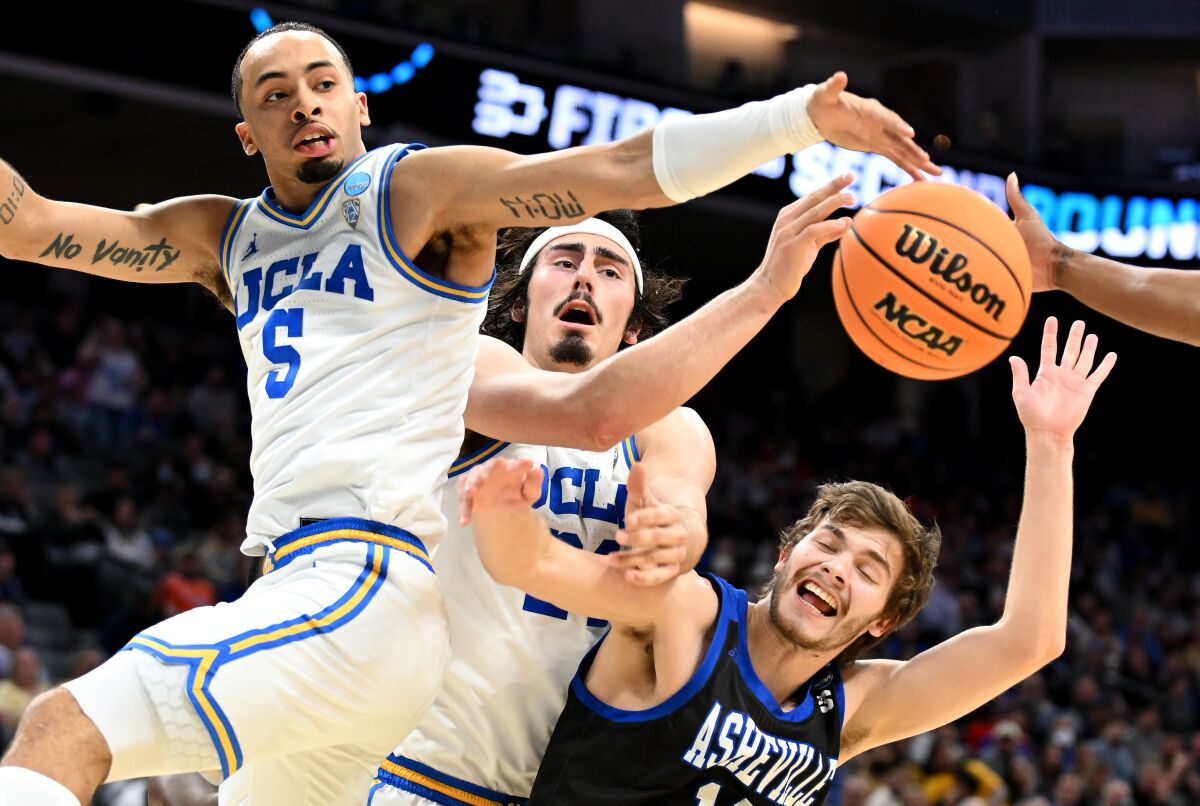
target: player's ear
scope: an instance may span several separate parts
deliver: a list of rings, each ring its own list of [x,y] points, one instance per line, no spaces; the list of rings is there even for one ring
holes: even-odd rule
[[[641,328],[641,324],[636,324],[627,327],[622,340],[627,344],[632,345],[637,343]]]
[[[510,310],[511,319],[515,322],[524,322],[526,319],[527,308],[525,300],[519,300],[514,302]]]
[[[258,152],[258,148],[254,141],[248,125],[244,120],[235,125],[235,131],[241,143],[244,153],[248,156],[252,156]]]
[[[796,543],[791,543],[781,550],[776,564],[773,570],[777,573],[781,572]]]
[[[358,108],[360,126],[366,127],[371,124],[368,108],[367,95],[363,91],[356,94],[356,101]]]
[[[873,637],[877,638],[881,637],[891,631],[897,621],[895,615],[884,618],[880,618],[876,620],[868,627],[868,631]]]

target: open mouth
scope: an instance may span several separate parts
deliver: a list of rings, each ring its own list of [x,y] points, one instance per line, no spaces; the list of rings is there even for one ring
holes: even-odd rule
[[[565,323],[588,326],[592,326],[596,324],[596,318],[594,313],[590,306],[580,302],[571,302],[559,314],[558,320]]]
[[[300,153],[308,157],[322,157],[332,153],[336,139],[332,133],[323,128],[311,128],[294,143],[294,148]]]
[[[832,594],[809,580],[800,585],[798,592],[799,598],[806,603],[824,617],[832,617],[838,614],[837,602]]]

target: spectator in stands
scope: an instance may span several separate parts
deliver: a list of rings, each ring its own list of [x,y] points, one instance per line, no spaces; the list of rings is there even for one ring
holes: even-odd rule
[[[175,570],[164,575],[155,594],[164,619],[199,606],[213,605],[217,602],[214,587],[204,575],[197,554],[192,550],[186,550],[179,555]]]
[[[12,674],[8,679],[0,680],[0,730],[6,739],[11,736],[22,714],[32,699],[49,688],[49,683],[36,653],[31,647],[22,647],[15,652]]]
[[[25,628],[24,621],[19,610],[13,604],[0,604],[0,678],[10,677],[15,667],[17,654],[24,644],[25,638]]]

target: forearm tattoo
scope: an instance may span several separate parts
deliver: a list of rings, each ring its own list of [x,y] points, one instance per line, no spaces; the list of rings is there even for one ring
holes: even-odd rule
[[[108,240],[103,237],[87,255],[92,266],[105,260],[115,266],[132,266],[138,273],[148,268],[157,272],[166,268],[180,257],[181,250],[169,244],[166,238],[162,237],[157,243],[147,244],[138,248],[122,245],[119,239]],[[74,260],[84,253],[84,244],[76,242],[73,233],[59,232],[39,256],[69,261]]]
[[[25,194],[27,187],[21,176],[13,170],[11,180],[10,187],[0,190],[0,223],[7,225],[14,220],[18,212],[21,201]]]
[[[553,221],[565,218],[573,218],[585,215],[584,209],[570,190],[566,190],[566,200],[560,192],[540,192],[527,199],[517,195],[511,199],[503,198],[498,199],[512,214],[515,219],[527,218],[534,220],[541,218]]]

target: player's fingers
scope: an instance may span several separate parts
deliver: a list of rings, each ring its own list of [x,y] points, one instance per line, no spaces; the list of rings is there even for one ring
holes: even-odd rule
[[[1088,379],[1092,384],[1094,389],[1104,382],[1115,365],[1118,355],[1114,352],[1109,352]]]
[[[1083,320],[1076,320],[1069,330],[1063,351],[1061,364],[1064,368],[1073,369],[1078,361],[1081,352],[1085,326]]]
[[[1038,369],[1039,374],[1047,368],[1055,365],[1057,352],[1057,339],[1058,325],[1057,320],[1054,316],[1050,316],[1045,321],[1040,351],[1040,363]]]
[[[1023,359],[1017,356],[1010,356],[1009,361],[1013,376],[1013,385],[1012,389],[1014,397],[1021,390],[1028,388],[1029,384],[1029,373],[1028,368]]]
[[[786,237],[795,237],[814,224],[827,219],[835,212],[854,203],[854,194],[843,190],[823,198],[819,203],[795,216],[793,220],[788,223],[782,233]]]
[[[1032,212],[1032,208],[1024,197],[1020,189],[1018,177],[1015,172],[1011,172],[1006,179],[1006,196],[1010,207],[1016,217],[1026,216]]]
[[[1095,359],[1095,355],[1098,345],[1098,338],[1096,334],[1090,333],[1085,336],[1079,356],[1074,367],[1075,371],[1086,378],[1092,371]]]
[[[680,568],[676,566],[649,570],[643,570],[629,569],[624,572],[625,579],[632,584],[647,587],[652,587],[669,581],[679,574]]]
[[[672,506],[656,504],[631,512],[626,516],[625,525],[627,529],[637,529],[651,527],[660,527],[671,526],[682,522],[682,515],[679,510]]]
[[[814,244],[818,249],[840,238],[849,226],[851,219],[848,215],[816,223],[805,230],[805,239]]]
[[[847,172],[834,177],[823,185],[807,193],[781,210],[778,219],[780,227],[790,227],[796,219],[821,202],[839,193],[851,184],[854,178],[852,173]]]

